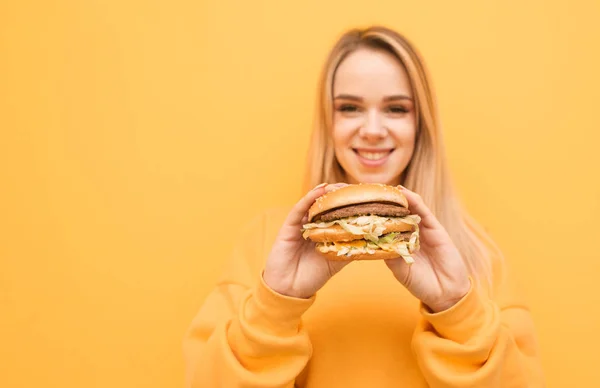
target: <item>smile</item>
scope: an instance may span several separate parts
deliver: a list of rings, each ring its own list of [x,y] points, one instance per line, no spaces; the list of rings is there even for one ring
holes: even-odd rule
[[[376,167],[384,164],[387,160],[389,156],[395,149],[379,150],[355,149],[353,149],[354,153],[356,154],[359,161],[362,164],[369,167]]]

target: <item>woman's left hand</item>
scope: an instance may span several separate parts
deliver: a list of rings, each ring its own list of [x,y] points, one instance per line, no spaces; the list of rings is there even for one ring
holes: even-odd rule
[[[420,231],[420,248],[418,252],[412,254],[415,262],[409,265],[401,258],[386,260],[386,263],[398,281],[404,285],[410,292],[434,312],[443,311],[451,307],[466,295],[471,286],[469,276],[461,255],[445,229],[425,204],[419,195],[399,185],[407,199],[411,213],[421,216]]]

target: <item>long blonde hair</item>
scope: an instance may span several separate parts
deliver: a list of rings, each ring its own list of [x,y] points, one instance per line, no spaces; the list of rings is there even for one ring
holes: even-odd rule
[[[436,100],[428,73],[422,58],[413,45],[402,35],[385,27],[375,26],[363,30],[353,29],[342,35],[329,54],[322,71],[319,87],[318,105],[316,111],[315,123],[309,147],[305,188],[309,189],[322,182],[334,183],[348,181],[345,172],[335,157],[332,137],[333,117],[333,82],[336,69],[348,54],[360,48],[384,50],[394,55],[403,65],[409,77],[415,98],[417,131],[414,152],[411,161],[402,175],[402,184],[409,189],[420,194],[426,204],[447,230],[459,250],[468,269],[478,285],[484,283],[491,292],[492,266],[492,259],[502,259],[502,254],[492,240],[485,232],[466,212],[461,205],[453,188],[446,160],[444,145]]]

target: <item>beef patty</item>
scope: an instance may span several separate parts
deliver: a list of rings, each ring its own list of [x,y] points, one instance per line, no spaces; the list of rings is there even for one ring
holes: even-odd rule
[[[401,217],[411,214],[408,209],[396,204],[384,203],[377,202],[379,203],[367,203],[355,205],[351,205],[334,209],[321,213],[315,217],[314,222],[327,222],[342,218],[354,216],[373,215],[392,217]]]

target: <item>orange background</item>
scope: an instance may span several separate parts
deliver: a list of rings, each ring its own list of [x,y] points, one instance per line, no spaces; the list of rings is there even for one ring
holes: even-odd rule
[[[429,64],[438,93],[452,171],[467,207],[491,232],[515,266],[529,296],[540,339],[549,387],[600,387],[600,371],[595,360],[600,344],[599,229],[600,207],[599,28],[600,3],[591,1],[328,1],[312,0],[303,2],[211,0],[189,1],[69,1],[50,2],[4,1],[0,7],[0,387],[165,387],[182,386],[181,337],[219,273],[240,223],[266,206],[293,203],[299,194],[319,68],[334,39],[347,27],[380,23],[399,29],[417,44]]]

